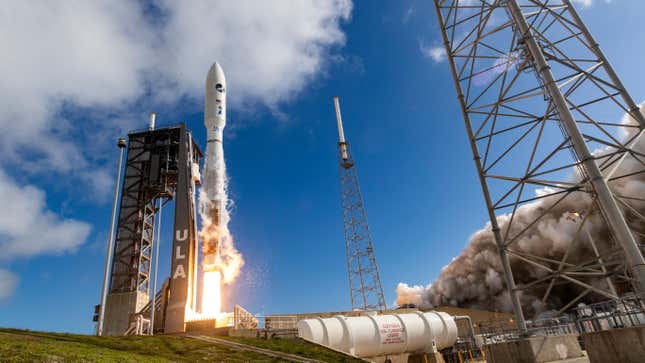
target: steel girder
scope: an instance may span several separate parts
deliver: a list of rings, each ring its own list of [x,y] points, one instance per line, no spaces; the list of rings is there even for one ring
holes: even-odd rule
[[[357,173],[348,142],[341,142],[339,146],[339,162],[341,197],[341,204],[343,213],[350,295],[353,310],[386,310],[386,305],[370,232],[365,209],[359,186]],[[346,149],[348,158],[343,160],[343,149]]]
[[[520,330],[526,330],[524,315],[527,306],[520,300],[527,289],[540,294],[543,307],[564,311],[586,297],[616,298],[617,294],[631,289],[642,293],[645,269],[640,243],[645,235],[645,200],[637,187],[645,178],[645,148],[641,140],[645,119],[588,30],[568,0],[434,0],[447,56],[454,81],[499,254]],[[559,216],[571,224],[562,243],[565,247],[553,253],[537,253],[527,245],[554,216]],[[563,289],[571,289],[568,301],[561,299]]]

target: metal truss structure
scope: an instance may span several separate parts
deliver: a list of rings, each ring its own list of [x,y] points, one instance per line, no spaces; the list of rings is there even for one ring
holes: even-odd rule
[[[444,43],[486,203],[494,235],[519,328],[525,332],[525,310],[532,310],[522,298],[528,289],[540,296],[543,307],[563,311],[585,298],[615,298],[628,291],[642,292],[645,281],[645,263],[639,242],[645,235],[644,197],[636,186],[645,179],[645,146],[641,140],[645,123],[644,118],[569,0],[434,0]],[[532,243],[555,243],[551,241],[532,241],[538,228],[546,228],[554,216],[560,217],[560,223],[571,222],[571,227],[560,243],[567,246],[558,252],[541,254],[528,247]],[[529,273],[527,266],[538,273]]]
[[[118,293],[138,291],[149,295],[153,237],[157,199],[162,198],[168,200],[172,198],[177,176],[177,162],[179,146],[180,129],[175,127],[157,130],[136,132],[128,134],[128,145],[122,189],[109,293]]]
[[[376,262],[372,241],[362,197],[359,186],[357,173],[349,145],[346,141],[342,146],[339,142],[339,150],[346,147],[348,159],[342,159],[342,152],[339,152],[341,197],[341,204],[343,212],[347,260],[351,302],[353,310],[386,310],[386,305],[378,269]]]
[[[334,98],[339,131],[340,140],[338,144],[341,197],[341,204],[343,212],[345,240],[351,303],[353,310],[386,310],[386,305],[379,273],[374,252],[373,245],[363,201],[359,186],[357,173],[349,145],[344,139],[338,99]]]
[[[198,167],[202,154],[184,125],[151,130],[137,131],[128,133],[128,143],[114,245],[113,249],[108,292],[105,304],[105,326],[98,334],[123,335],[131,328],[131,319],[136,315],[155,321],[154,331],[170,327],[173,332],[183,328],[185,305],[194,301],[194,280],[196,276],[196,235],[195,184],[198,180]],[[183,272],[180,278],[172,279],[162,287],[163,294],[149,291],[155,286],[151,281],[153,255],[154,240],[155,228],[160,228],[160,218],[156,218],[161,208],[171,200],[175,201],[175,216],[171,264],[173,271],[180,265]]]

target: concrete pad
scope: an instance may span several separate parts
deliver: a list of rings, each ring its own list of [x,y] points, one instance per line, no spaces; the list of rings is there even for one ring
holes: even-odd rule
[[[539,363],[556,361],[584,357],[575,335],[570,334],[568,335],[530,337],[514,341],[492,344],[484,346],[486,361],[489,363],[504,363],[508,362],[527,363]]]
[[[582,336],[591,363],[612,363],[614,362],[627,363],[633,362],[638,363],[645,362],[645,326],[614,329],[604,331],[589,333],[583,333]]]
[[[260,331],[257,329],[232,329],[228,331],[228,335],[232,337],[253,338],[259,338],[260,336]]]
[[[115,336],[123,336],[129,327],[130,320],[130,316],[140,311],[147,303],[149,299],[148,294],[137,291],[125,293],[112,293],[108,294],[106,300],[104,326],[103,331],[104,335]]]
[[[589,358],[585,355],[583,357],[568,359],[549,362],[547,363],[590,363],[590,362]]]
[[[434,353],[411,354],[407,359],[407,363],[446,363],[442,355],[438,351]]]

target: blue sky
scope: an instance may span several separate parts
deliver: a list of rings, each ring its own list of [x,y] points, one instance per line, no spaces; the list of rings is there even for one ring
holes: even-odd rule
[[[447,64],[434,49],[441,44],[432,1],[351,2],[338,1],[279,3],[264,9],[247,2],[186,6],[167,1],[143,4],[98,2],[76,6],[12,4],[0,17],[0,44],[7,59],[0,60],[0,124],[1,128],[0,193],[6,203],[0,214],[0,326],[92,333],[91,311],[99,298],[110,210],[110,197],[118,153],[114,141],[129,130],[144,128],[149,111],[158,112],[158,126],[185,121],[201,145],[205,140],[202,115],[203,83],[211,62],[220,61],[229,80],[229,118],[224,140],[231,198],[235,201],[230,229],[247,263],[227,299],[259,314],[347,310],[349,303],[336,153],[336,133],[332,96],[340,96],[346,135],[353,147],[387,302],[394,303],[396,283],[429,284],[487,218]],[[634,0],[578,1],[581,14],[636,101],[645,99],[641,73],[645,35],[640,20],[645,4]],[[168,274],[171,215],[165,212],[160,269],[163,276]],[[21,29],[20,19],[30,19]]]

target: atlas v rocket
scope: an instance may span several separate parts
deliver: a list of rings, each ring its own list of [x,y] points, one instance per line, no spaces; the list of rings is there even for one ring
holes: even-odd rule
[[[207,199],[202,207],[204,208],[203,212],[216,227],[225,226],[228,218],[228,214],[225,208],[227,203],[225,165],[223,151],[223,130],[226,124],[226,81],[222,68],[218,63],[214,63],[209,70],[206,81],[204,122],[207,130],[207,141],[202,182],[202,187]],[[211,270],[216,269],[220,255],[221,240],[204,247],[203,253],[205,270]],[[219,238],[226,238],[223,233]]]
[[[204,122],[207,129],[207,147],[212,145],[211,142],[217,142],[221,146],[223,135],[223,130],[226,124],[226,80],[222,68],[218,63],[214,63],[211,67],[207,75],[205,96],[205,107]],[[211,147],[212,154],[207,151],[206,155],[214,157],[210,159],[221,158],[223,161],[223,155],[216,153],[217,149]]]

